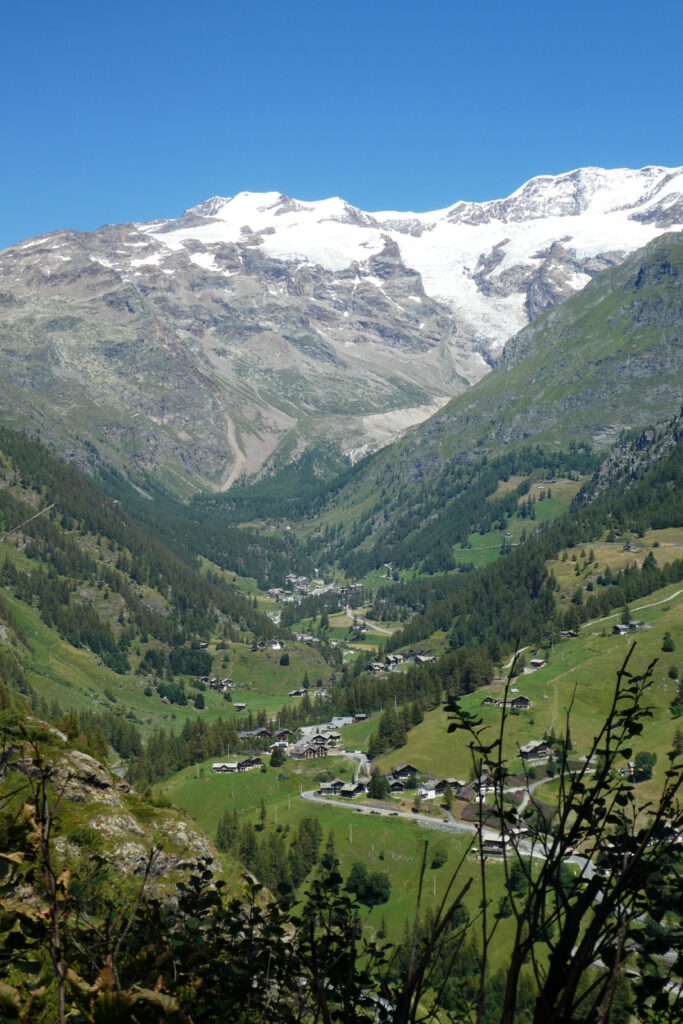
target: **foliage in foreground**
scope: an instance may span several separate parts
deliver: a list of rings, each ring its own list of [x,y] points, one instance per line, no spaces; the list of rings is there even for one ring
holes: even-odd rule
[[[88,877],[74,877],[55,851],[61,795],[42,738],[5,709],[0,754],[0,986],[0,1021],[114,1024],[154,1021],[188,1024],[324,1022],[330,1024],[448,1021],[477,1024],[572,1024],[628,1020],[630,1000],[639,1021],[673,1024],[681,1019],[681,834],[683,815],[678,800],[683,774],[682,758],[672,752],[659,800],[641,807],[630,774],[618,771],[631,757],[631,742],[641,732],[653,670],[631,676],[628,657],[618,676],[612,707],[582,768],[570,770],[565,750],[560,760],[558,808],[549,818],[539,815],[532,799],[529,811],[536,830],[519,840],[516,821],[504,801],[506,766],[500,755],[506,718],[493,739],[455,703],[452,726],[468,733],[475,769],[495,784],[494,805],[482,806],[478,835],[460,861],[436,913],[423,912],[421,895],[429,858],[426,848],[418,883],[415,918],[399,948],[370,943],[363,933],[359,905],[344,888],[333,858],[323,864],[298,905],[291,911],[250,877],[244,898],[232,898],[204,861],[187,881],[178,883],[174,899],[156,892],[150,880],[156,851],[151,849],[146,871],[132,890],[109,884],[115,877],[106,857],[93,856]],[[481,856],[481,903],[471,918],[464,908],[473,843],[490,840],[490,815],[506,841],[503,860],[509,890],[504,906],[494,906],[487,894],[487,861]],[[515,940],[507,966],[492,962],[492,939],[505,916],[514,918]]]

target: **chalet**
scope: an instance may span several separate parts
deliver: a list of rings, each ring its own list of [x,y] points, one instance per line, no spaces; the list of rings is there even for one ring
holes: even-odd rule
[[[531,706],[531,701],[526,696],[520,695],[515,697],[509,702],[511,708],[519,710],[529,710]]]
[[[510,837],[500,834],[496,836],[483,837],[481,844],[481,852],[482,856],[502,856],[511,843]]]
[[[203,641],[199,643],[199,649],[202,650],[206,650],[208,647],[208,643]]]
[[[401,654],[390,654],[386,656],[385,661],[386,665],[390,668],[403,664],[404,660],[404,656]]]
[[[273,737],[278,740],[283,740],[292,736],[293,736],[293,731],[287,728],[279,728],[273,733]]]
[[[321,782],[319,786],[319,791],[321,795],[339,795],[345,784],[343,780],[337,778],[329,782]]]
[[[259,757],[247,757],[237,763],[237,771],[240,772],[248,771],[262,766],[264,761]]]
[[[341,734],[334,732],[330,732],[326,734],[327,741],[329,746],[334,746],[340,743],[342,739]]]
[[[353,723],[353,717],[349,716],[336,716],[331,719],[330,724],[333,728],[337,729],[349,725]]]
[[[392,777],[391,776],[388,778],[390,789],[391,794],[402,794],[406,788],[404,783],[401,779]]]
[[[437,660],[435,655],[431,655],[417,654],[414,659],[416,664],[419,665],[429,664],[434,662]]]
[[[500,699],[492,697],[490,695],[485,697],[483,701],[483,705],[486,706],[501,707],[503,702]]]
[[[546,663],[545,659],[539,658],[532,658],[529,663],[529,667],[533,670],[537,670],[545,667]]]
[[[359,781],[354,782],[350,782],[343,785],[339,792],[342,797],[351,798],[364,794],[367,788],[365,784]]]
[[[421,784],[417,791],[422,799],[427,800],[435,799],[436,795],[436,788],[438,784],[437,780],[431,779],[432,780],[427,780]]]
[[[386,672],[386,666],[382,663],[370,663],[367,668],[367,671],[372,674],[377,674]]]
[[[638,631],[643,631],[645,628],[645,623],[640,620],[632,620],[629,624],[629,631],[633,632]]]
[[[211,769],[212,773],[227,773],[236,772],[238,769],[237,763],[216,762],[212,764]]]
[[[486,776],[473,781],[472,786],[472,790],[476,800],[482,800],[486,795],[495,793],[495,785]]]
[[[328,741],[324,735],[320,734],[316,734],[312,739],[312,744],[317,745],[326,746]]]
[[[236,712],[240,712],[245,710],[247,706],[246,702],[234,702],[233,706]]]
[[[618,636],[623,636],[629,634],[629,625],[621,623],[616,623],[612,630],[612,634]]]
[[[578,634],[576,630],[573,630],[561,630],[559,635],[561,639],[568,639],[577,637]]]
[[[273,639],[270,644],[270,649],[274,651],[279,651],[284,649],[285,645],[282,641],[278,639]]]
[[[417,769],[413,766],[409,764],[394,766],[392,769],[392,774],[394,778],[403,779],[408,779],[409,777],[417,775]]]
[[[296,759],[309,759],[319,757],[324,757],[326,754],[326,748],[324,745],[304,744],[306,745],[296,746],[290,751],[290,755]]]
[[[552,749],[546,741],[542,740],[531,740],[519,748],[521,757],[525,760],[537,759],[551,757]]]
[[[303,689],[294,689],[296,690],[289,691],[288,694],[289,697],[303,697],[306,691]]]
[[[435,788],[436,795],[440,796],[444,794],[448,786],[453,794],[462,789],[466,784],[464,781],[453,778],[446,778],[438,781]]]
[[[286,751],[288,746],[287,740],[277,740],[269,746],[269,750],[272,752],[277,749]]]
[[[220,680],[219,688],[221,691],[225,691],[234,689],[235,684],[231,678],[227,677]]]

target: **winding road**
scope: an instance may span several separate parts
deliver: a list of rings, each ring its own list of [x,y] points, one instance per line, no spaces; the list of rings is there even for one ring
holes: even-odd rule
[[[450,816],[450,820],[437,819],[428,815],[392,809],[363,802],[344,802],[328,797],[323,796],[314,790],[300,790],[300,795],[303,800],[316,804],[328,805],[348,812],[370,814],[374,816],[400,818],[417,823],[420,828],[454,834],[467,834],[474,837],[480,835],[484,839],[499,839],[500,833],[494,829],[473,823],[461,821]],[[518,855],[546,860],[546,855],[541,842],[536,843],[526,839],[519,839],[513,846]],[[590,878],[595,872],[594,864],[579,855],[573,854],[564,858],[565,862],[577,865],[586,878]],[[341,755],[357,760],[360,752],[340,751]],[[543,779],[531,784],[530,791],[548,780]],[[361,765],[361,761],[355,775],[357,780]],[[361,759],[366,756],[360,753]]]

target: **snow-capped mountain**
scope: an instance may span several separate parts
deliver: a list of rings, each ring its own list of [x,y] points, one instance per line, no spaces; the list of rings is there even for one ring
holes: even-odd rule
[[[363,266],[393,241],[405,266],[419,273],[426,295],[447,305],[457,317],[460,330],[484,350],[496,355],[509,337],[539,313],[585,285],[593,274],[639,248],[661,232],[683,224],[683,169],[648,167],[641,170],[584,168],[556,177],[545,176],[532,179],[506,199],[480,203],[459,202],[443,210],[425,213],[366,213],[337,198],[305,203],[277,193],[241,193],[231,199],[216,197],[188,211],[180,220],[149,225],[143,228],[172,252],[199,245],[190,259],[206,269],[221,274],[220,251],[227,244],[256,246],[273,259],[311,263],[336,273]],[[381,289],[382,281],[367,272],[359,278]]]
[[[636,171],[587,168],[559,176],[534,178],[506,199],[483,203],[461,203],[433,213],[364,212],[337,198],[305,203],[277,193],[241,193],[231,199],[214,197],[173,220],[103,227],[91,233],[59,231],[0,252],[0,414],[32,424],[67,449],[79,452],[87,440],[115,462],[152,470],[183,491],[192,482],[225,488],[243,474],[278,465],[310,444],[330,438],[347,452],[364,452],[423,419],[487,372],[509,338],[536,316],[584,286],[595,275],[661,233],[683,225],[683,170],[651,167]]]

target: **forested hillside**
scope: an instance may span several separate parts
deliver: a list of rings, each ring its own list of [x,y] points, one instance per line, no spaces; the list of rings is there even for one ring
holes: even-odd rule
[[[406,626],[392,636],[389,645],[392,649],[427,638],[434,630],[449,630],[452,645],[472,644],[513,645],[521,639],[540,638],[558,628],[569,629],[683,577],[683,564],[677,561],[660,569],[653,554],[648,556],[640,567],[633,565],[620,572],[601,579],[597,591],[577,587],[570,609],[558,613],[555,600],[556,583],[545,565],[564,547],[595,541],[602,536],[629,530],[641,534],[649,528],[683,527],[683,449],[679,417],[653,432],[653,441],[665,436],[670,443],[659,447],[661,461],[644,462],[636,479],[619,480],[589,501],[582,495],[566,515],[535,531],[528,539],[494,564],[475,571],[424,577],[379,589],[372,613],[396,619],[404,608],[414,614]]]
[[[247,630],[268,637],[275,631],[272,621],[253,607],[253,603],[217,575],[203,576],[192,561],[184,561],[169,552],[149,531],[136,524],[117,502],[104,498],[87,478],[31,439],[0,428],[0,530],[6,542],[0,580],[14,597],[38,609],[41,619],[75,647],[88,647],[115,671],[127,671],[130,647],[142,645],[168,672],[181,671],[192,649],[201,661],[198,645],[218,629],[231,637]]]

